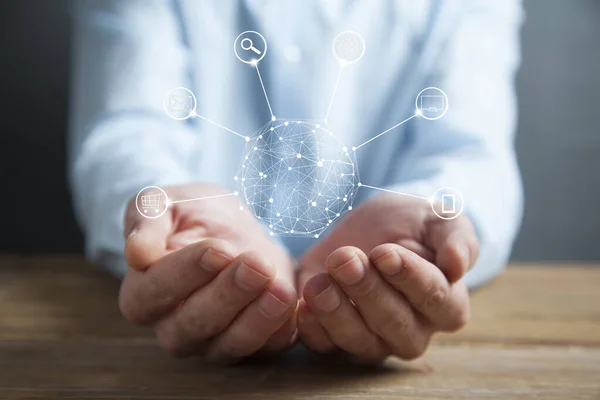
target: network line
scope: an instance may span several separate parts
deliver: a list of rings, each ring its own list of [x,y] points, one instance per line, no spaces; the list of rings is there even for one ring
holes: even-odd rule
[[[354,151],[359,149],[359,148],[364,146],[374,140],[380,137],[394,129],[402,125],[412,119],[416,117],[422,115],[419,113],[417,113],[404,120],[388,129],[384,131],[372,138],[359,145],[352,148]]]
[[[340,66],[340,70],[337,77],[332,96],[330,100],[325,118],[325,121],[327,121],[333,103],[335,98],[340,81],[343,69],[344,69],[343,66]]]
[[[250,138],[230,129],[211,120],[207,118],[197,114],[194,112],[192,115],[201,119],[213,125],[232,133],[246,140],[247,142]]]
[[[381,191],[395,194],[402,195],[419,199],[424,200],[431,203],[431,198],[428,198],[411,194],[400,192],[382,188],[377,187],[368,185],[359,182],[358,186],[360,187],[364,187],[372,189]]]
[[[276,118],[275,117],[272,110],[269,100],[263,81],[262,77],[259,70],[258,63],[254,63],[256,69],[262,88],[272,119]]]
[[[206,197],[194,198],[190,199],[178,200],[173,201],[169,200],[169,204],[174,204],[187,202],[205,200],[219,198],[233,196],[238,196],[238,192],[236,190],[236,192],[225,194],[210,196]]]

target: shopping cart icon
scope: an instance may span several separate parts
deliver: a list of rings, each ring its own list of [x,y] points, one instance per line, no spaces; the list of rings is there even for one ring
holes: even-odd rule
[[[141,196],[141,199],[143,212],[147,214],[149,210],[155,209],[154,210],[154,212],[158,214],[160,211],[160,200],[161,194],[155,194],[151,195],[145,195]]]

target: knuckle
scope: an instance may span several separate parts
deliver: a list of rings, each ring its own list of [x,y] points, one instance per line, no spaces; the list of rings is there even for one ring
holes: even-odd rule
[[[406,360],[413,360],[421,356],[425,351],[427,347],[427,343],[417,344],[413,342],[409,342],[397,355]]]
[[[466,326],[470,319],[470,311],[469,306],[460,310],[454,318],[452,318],[447,328],[448,331],[453,332],[457,331],[461,329]]]
[[[442,285],[435,285],[429,288],[425,296],[421,309],[422,309],[435,314],[440,313],[444,308],[446,304],[449,293],[449,287]]]
[[[407,336],[407,333],[411,327],[409,319],[407,315],[400,314],[396,314],[391,318],[387,319],[380,327],[377,332],[380,337],[391,338],[400,338],[401,340],[405,340],[403,338]]]
[[[156,329],[155,332],[156,338],[159,345],[166,353],[174,357],[180,357],[184,356],[184,346],[182,341],[177,335],[170,331],[163,329]]]
[[[354,285],[350,288],[355,296],[362,299],[369,301],[375,300],[380,297],[381,291],[381,287],[378,281],[374,279],[365,279],[360,281]]]

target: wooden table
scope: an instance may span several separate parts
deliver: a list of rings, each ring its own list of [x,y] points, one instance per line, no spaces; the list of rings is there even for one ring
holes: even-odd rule
[[[425,357],[409,363],[391,359],[379,369],[366,369],[315,356],[298,348],[276,362],[249,363],[234,367],[208,367],[194,359],[178,360],[169,358],[158,349],[149,331],[128,325],[120,316],[117,307],[118,282],[103,272],[90,267],[78,256],[5,256],[0,256],[0,398],[147,399],[307,399],[500,399],[523,398],[550,399],[600,399],[600,269],[592,266],[514,266],[490,285],[472,294],[473,318],[468,327],[458,334],[438,335]]]

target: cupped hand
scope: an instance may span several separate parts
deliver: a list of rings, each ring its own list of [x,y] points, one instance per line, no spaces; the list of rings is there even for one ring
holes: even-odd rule
[[[301,340],[312,350],[323,353],[342,350],[361,363],[379,363],[390,354],[406,359],[416,358],[426,350],[432,334],[438,331],[456,331],[469,320],[469,300],[467,288],[460,279],[473,264],[478,256],[479,246],[473,227],[466,217],[460,216],[452,220],[443,220],[436,217],[427,202],[395,195],[381,195],[369,200],[345,216],[322,241],[316,244],[301,258],[299,280],[302,296],[298,312],[298,327]]]
[[[284,249],[272,241],[248,211],[241,211],[238,197],[222,197],[214,199],[172,204],[162,218],[146,219],[137,212],[134,200],[130,202],[125,217],[125,257],[130,267],[121,285],[119,304],[123,315],[134,324],[152,326],[161,347],[176,356],[199,355],[210,360],[234,360],[260,352],[279,351],[291,345],[296,337],[295,315],[298,297],[293,286],[292,261]],[[217,186],[205,184],[188,184],[164,189],[171,201],[219,195],[227,192]]]

